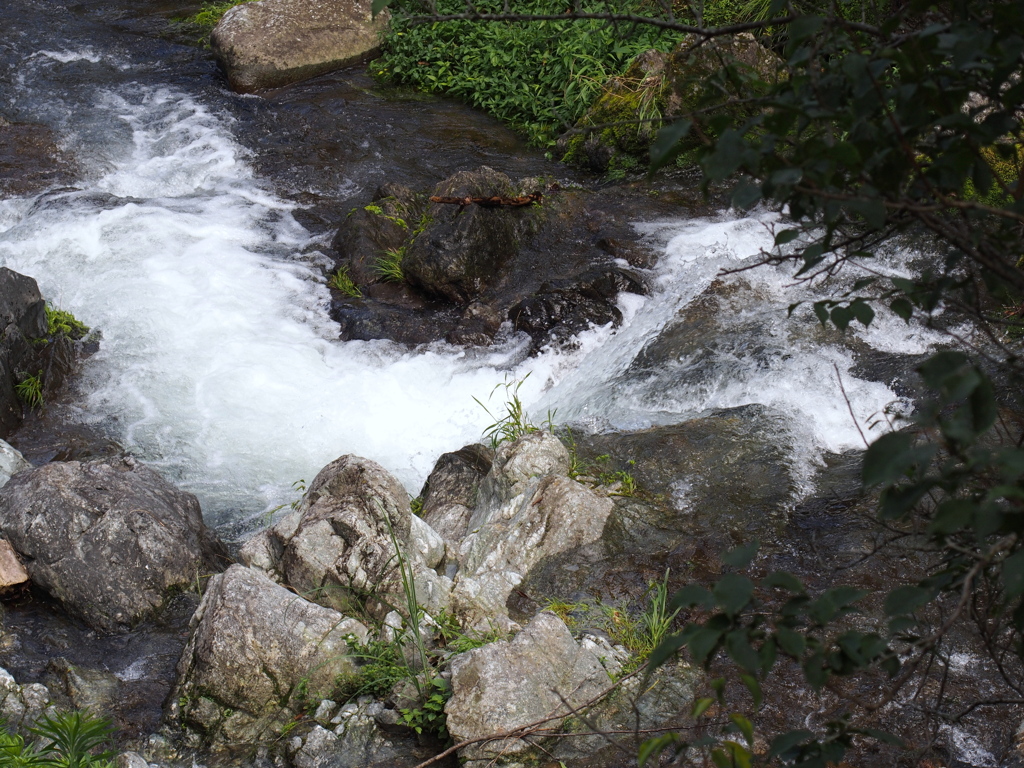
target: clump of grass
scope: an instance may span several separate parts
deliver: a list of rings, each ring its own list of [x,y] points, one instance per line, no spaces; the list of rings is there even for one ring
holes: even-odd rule
[[[539,425],[533,424],[517,392],[528,378],[528,374],[519,380],[507,380],[493,389],[491,395],[503,389],[505,393],[505,401],[503,406],[505,413],[499,416],[494,414],[477,398],[473,398],[482,409],[495,421],[484,429],[483,436],[488,439],[493,450],[505,442],[511,442],[525,435],[545,430],[553,432],[555,411],[549,411],[546,420]]]
[[[351,298],[362,298],[362,293],[358,287],[350,277],[347,266],[341,266],[329,277],[328,282],[329,287],[336,289],[344,295]]]
[[[18,397],[31,409],[39,409],[44,405],[42,378],[42,370],[35,375],[26,375],[20,382],[15,385],[15,391]]]
[[[388,282],[404,282],[404,275],[401,264],[405,254],[405,247],[396,249],[391,249],[384,251],[382,255],[377,258],[374,265],[374,270],[383,281]]]
[[[48,304],[45,308],[45,314],[47,322],[47,335],[51,337],[63,335],[76,340],[83,338],[89,332],[90,328],[77,319],[69,311],[57,309]]]
[[[203,4],[200,10],[194,15],[184,19],[185,22],[191,24],[204,28],[211,31],[228,11],[236,6],[253,0],[222,0],[218,2],[208,2]]]
[[[28,732],[43,740],[44,744],[37,754],[43,759],[37,764],[67,768],[84,768],[108,766],[115,753],[103,748],[109,745],[113,730],[110,721],[81,711],[47,713]]]

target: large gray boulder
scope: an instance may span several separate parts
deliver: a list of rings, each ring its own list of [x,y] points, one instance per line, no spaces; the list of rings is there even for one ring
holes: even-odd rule
[[[317,603],[344,612],[363,609],[379,620],[394,607],[405,604],[398,553],[405,556],[410,538],[411,512],[408,494],[397,480],[376,462],[346,454],[319,471],[296,510],[246,544],[241,554],[243,561],[266,571]]]
[[[240,93],[275,87],[303,80],[371,58],[379,52],[381,37],[389,19],[387,10],[372,18],[370,0],[261,0],[236,6],[226,13],[211,34],[211,46],[232,87]]]
[[[552,718],[551,725],[557,728],[558,720],[571,714],[572,710],[590,702],[612,688],[608,670],[593,650],[576,642],[563,621],[546,610],[538,615],[512,640],[495,642],[456,657],[451,664],[452,696],[445,708],[448,730],[456,743],[509,732],[546,718]],[[460,750],[460,757],[472,765],[483,765],[492,760],[508,761],[512,757],[521,757],[533,750],[530,742],[517,738],[504,738],[472,744]]]
[[[191,623],[191,634],[178,666],[178,684],[170,699],[170,717],[198,733],[202,744],[215,748],[249,745],[281,735],[283,728],[310,702],[329,697],[339,678],[351,675],[356,667],[349,653],[351,643],[364,643],[368,631],[361,623],[299,597],[258,571],[237,564],[212,579]]]
[[[500,447],[490,471],[481,484],[480,497],[458,552],[459,570],[452,596],[453,604],[464,625],[483,630],[493,627],[513,629],[506,606],[510,594],[535,566],[546,559],[599,542],[614,505],[608,496],[567,477],[569,454],[557,438],[546,432],[536,432]]]
[[[423,500],[422,518],[453,548],[465,536],[473,509],[476,505],[480,483],[490,470],[495,453],[486,446],[475,444],[466,446],[458,451],[443,454],[436,463],[424,486],[421,496]]]
[[[33,582],[62,602],[66,608],[99,630],[110,632],[126,630],[164,607],[172,593],[195,584],[198,577],[222,566],[222,547],[203,522],[197,498],[170,485],[160,475],[131,458],[82,462],[56,462],[16,474],[0,492],[0,530],[23,559]]]

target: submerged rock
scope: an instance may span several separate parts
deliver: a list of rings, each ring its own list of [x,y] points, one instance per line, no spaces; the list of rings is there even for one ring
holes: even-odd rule
[[[160,475],[131,458],[82,462],[56,462],[15,475],[0,492],[0,528],[25,562],[33,583],[44,589],[95,628],[108,632],[124,631],[163,608],[175,591],[194,585],[199,575],[218,569],[224,561],[222,546],[204,524],[196,497],[172,487]]]
[[[386,10],[372,18],[370,0],[346,0],[342,3],[323,0],[262,0],[235,6],[226,13],[211,34],[211,46],[232,87],[237,91],[246,92],[286,85],[363,61],[379,52],[380,39],[390,17]]]
[[[327,698],[340,678],[353,673],[355,663],[349,654],[350,643],[366,641],[367,629],[359,622],[297,596],[254,569],[235,565],[212,579],[191,623],[191,635],[178,666],[178,684],[171,698],[170,717],[197,732],[202,744],[217,749],[247,746],[279,736],[287,723],[303,710],[306,701]]]

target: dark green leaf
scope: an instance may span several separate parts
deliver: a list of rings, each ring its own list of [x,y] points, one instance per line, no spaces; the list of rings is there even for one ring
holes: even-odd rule
[[[650,149],[650,161],[649,172],[653,173],[675,159],[682,150],[681,143],[689,134],[692,127],[692,120],[681,119],[660,129],[655,140]]]
[[[759,547],[759,541],[755,539],[747,544],[724,553],[721,557],[722,562],[729,566],[738,569],[745,568],[754,559]]]
[[[908,615],[925,605],[933,599],[933,592],[916,586],[903,586],[890,591],[885,598],[884,608],[887,615]]]
[[[909,321],[913,314],[913,306],[910,301],[904,298],[897,298],[890,303],[890,309],[900,317],[909,323]]]
[[[748,603],[753,593],[753,583],[748,579],[737,574],[724,574],[713,587],[712,591],[719,607],[729,615],[738,614]]]

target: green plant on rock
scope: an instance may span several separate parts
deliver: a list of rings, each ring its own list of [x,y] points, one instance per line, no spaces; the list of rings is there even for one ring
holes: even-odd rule
[[[446,704],[452,693],[450,685],[444,678],[437,676],[431,679],[422,701],[419,706],[400,709],[402,721],[418,734],[428,734],[442,741],[447,741],[449,737],[446,716],[444,710]]]
[[[45,314],[47,322],[47,337],[62,335],[74,340],[82,339],[89,331],[89,327],[80,321],[69,311],[57,309],[48,304],[45,308]]]
[[[549,411],[545,420],[540,426],[532,422],[518,394],[519,390],[528,378],[528,374],[521,379],[507,379],[492,390],[490,397],[500,390],[505,390],[504,414],[494,415],[477,397],[473,398],[494,422],[483,429],[483,434],[489,441],[494,450],[503,443],[514,441],[525,435],[542,431],[553,431],[555,411]]]
[[[42,370],[35,375],[25,375],[20,382],[15,385],[15,392],[25,405],[31,409],[41,409],[44,403],[42,376]]]
[[[351,278],[347,266],[341,266],[332,274],[328,280],[328,285],[348,297],[353,298],[362,298],[362,293]]]
[[[220,0],[222,1],[207,2],[202,5],[200,11],[193,15],[182,20],[186,23],[212,30],[226,13],[232,8],[236,6],[253,0]]]
[[[82,711],[47,713],[28,731],[44,743],[39,752],[47,765],[64,768],[98,768],[111,760],[115,753],[105,748],[110,744],[113,731],[110,721]]]
[[[405,278],[402,268],[402,260],[404,259],[406,247],[404,246],[399,248],[385,250],[375,261],[374,266],[374,270],[381,279],[386,282],[403,282]]]
[[[442,610],[436,618],[437,628],[440,641],[446,651],[455,654],[460,654],[505,638],[507,634],[496,628],[492,628],[485,632],[471,630],[467,632],[463,630],[455,615],[446,610]]]

